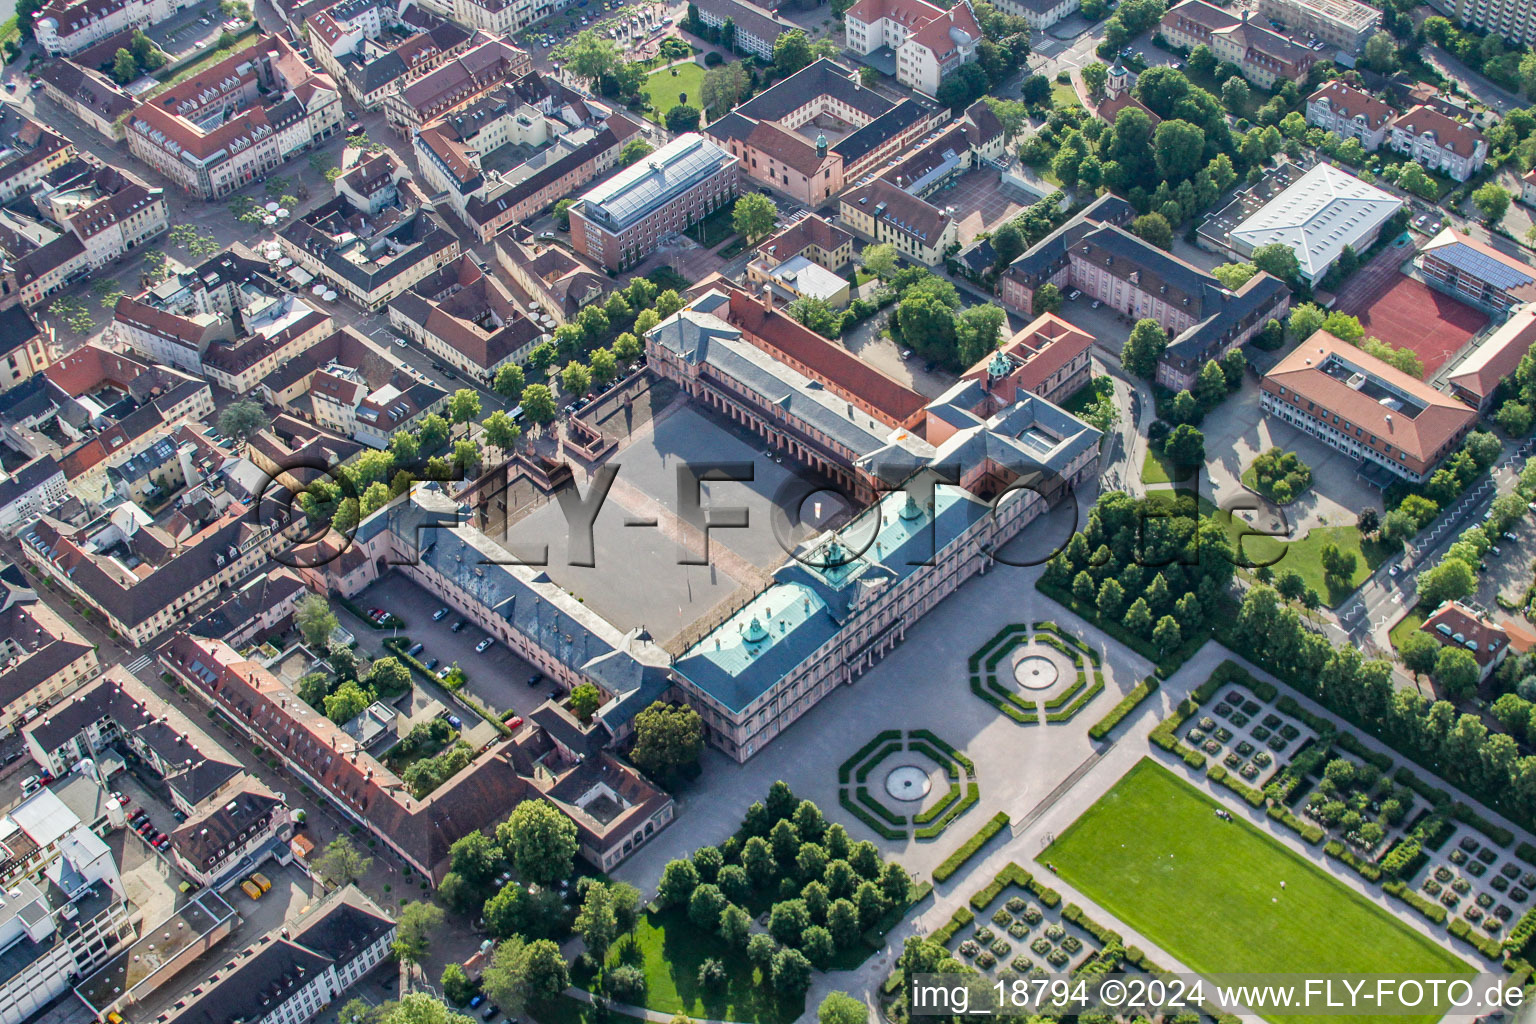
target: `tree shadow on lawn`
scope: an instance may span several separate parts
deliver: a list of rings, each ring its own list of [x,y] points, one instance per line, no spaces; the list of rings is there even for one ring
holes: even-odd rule
[[[647,915],[640,930],[650,926],[651,935],[635,937],[635,945],[643,952],[645,972],[652,989],[664,974],[676,995],[676,1001],[689,1015],[753,1024],[789,1024],[804,1012],[804,997],[779,997],[770,989],[768,978],[747,960],[744,953],[730,949],[717,934],[707,933],[692,923],[680,907]],[[728,979],[722,992],[711,991],[698,983],[699,966],[709,958],[720,960]],[[664,992],[651,991],[646,1002],[653,1009],[669,1012],[675,1009]],[[620,949],[610,961],[635,955]],[[661,942],[648,941],[659,934]]]

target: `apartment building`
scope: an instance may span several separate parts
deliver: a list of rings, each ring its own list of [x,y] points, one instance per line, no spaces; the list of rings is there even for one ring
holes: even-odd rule
[[[54,0],[39,11],[34,20],[34,35],[40,47],[52,56],[73,54],[110,37],[136,28],[142,29],[164,20],[177,11],[193,5],[185,0]]]
[[[1184,0],[1168,10],[1161,22],[1160,31],[1173,46],[1189,49],[1202,45],[1209,47],[1219,61],[1228,61],[1236,65],[1250,82],[1268,90],[1282,80],[1304,81],[1316,59],[1315,53],[1264,27],[1250,18],[1250,10],[1244,9],[1239,16],[1200,0]]]
[[[522,313],[496,275],[482,271],[473,256],[467,254],[394,299],[388,307],[390,325],[402,335],[420,344],[431,355],[474,379],[487,380],[504,364],[525,362],[534,347],[552,336]]]
[[[422,75],[469,48],[478,41],[470,29],[416,10],[416,23],[391,24],[387,33],[379,23],[381,14],[376,5],[344,3],[313,14],[306,20],[314,60],[343,87],[355,103],[369,110],[379,109],[385,97],[413,78]],[[338,16],[338,8],[343,16],[357,11],[352,17]]]
[[[124,140],[126,115],[138,105],[138,101],[109,76],[94,68],[84,66],[61,56],[45,64],[38,72],[46,96],[84,124],[105,138],[115,142]]]
[[[1432,6],[1461,25],[1497,36],[1517,45],[1528,46],[1536,42],[1536,5],[1529,0],[1435,0]]]
[[[1358,0],[1259,0],[1258,13],[1264,17],[1280,23],[1293,33],[1305,33],[1345,53],[1358,54],[1363,52],[1365,44],[1382,27],[1382,15],[1380,10]]]
[[[52,511],[71,497],[63,469],[53,454],[45,454],[33,459],[0,480],[0,531],[11,536],[21,526],[34,517]]]
[[[1000,0],[996,7],[1004,13],[1024,18],[1034,31],[1044,31],[1071,14],[1079,10],[1081,5],[1080,0]]]
[[[1004,305],[1032,315],[1035,290],[1049,281],[1063,291],[1074,288],[1133,319],[1154,318],[1172,337],[1157,367],[1156,381],[1175,391],[1190,387],[1203,364],[1250,340],[1272,318],[1282,318],[1289,306],[1290,292],[1283,282],[1261,271],[1235,292],[1224,288],[1212,275],[1134,236],[1125,228],[1135,211],[1119,197],[1105,195],[1017,258],[999,278],[999,295]]]
[[[1429,170],[1441,172],[1459,181],[1465,181],[1484,167],[1489,145],[1481,132],[1429,106],[1417,105],[1393,121],[1388,141],[1392,149],[1409,157]]]
[[[0,310],[0,392],[7,391],[41,372],[54,361],[58,351],[54,329],[45,322],[41,326],[24,307],[14,305]]]
[[[532,68],[531,58],[526,52],[503,39],[486,37],[478,32],[470,47],[386,96],[382,104],[388,123],[405,137],[409,137],[414,130],[506,82],[526,75]]]
[[[857,53],[868,54],[887,46],[896,53],[898,83],[934,97],[943,79],[964,63],[974,60],[982,33],[968,0],[960,0],[947,9],[923,0],[858,0],[845,14],[845,45]]]
[[[129,117],[127,135],[130,153],[169,178],[187,193],[206,199],[218,198],[272,172],[292,157],[342,130],[343,110],[339,88],[330,76],[312,68],[284,37],[273,35],[138,105]]]
[[[647,258],[662,240],[693,224],[735,199],[740,191],[739,161],[735,155],[696,133],[685,133],[639,162],[623,170],[582,195],[570,209],[572,246],[580,253],[613,270],[623,270]]]
[[[556,325],[571,321],[586,305],[601,304],[615,282],[597,264],[561,246],[542,241],[521,224],[513,224],[496,237],[495,244],[496,260],[507,279],[531,304],[530,311],[536,307],[541,319],[546,316]]]
[[[458,239],[424,208],[395,205],[372,214],[357,208],[347,196],[341,196],[310,210],[277,235],[284,253],[305,273],[324,282],[364,308],[377,311],[396,296],[458,257],[460,250]]]
[[[0,565],[0,660],[0,735],[10,736],[24,723],[81,687],[100,670],[95,647],[39,599],[18,566],[7,563]]]
[[[154,1024],[227,1024],[231,1021],[259,1021],[263,1024],[307,1024],[327,1006],[338,1003],[346,991],[387,957],[397,932],[392,918],[351,883],[325,895],[291,921],[283,923],[215,969],[185,996],[153,1018]]]
[[[929,266],[941,264],[947,250],[959,242],[959,223],[946,208],[939,208],[883,177],[849,190],[839,199],[840,219],[856,232],[877,242],[893,244],[903,256]]]
[[[1356,138],[1366,152],[1375,152],[1387,139],[1396,112],[1390,105],[1335,78],[1326,83],[1306,99],[1306,123],[1322,128],[1344,139]]]
[[[795,24],[773,12],[747,0],[692,0],[702,24],[720,29],[729,21],[734,31],[732,46],[738,52],[768,61],[772,61],[774,45],[781,34],[795,28]]]
[[[1374,466],[1411,483],[1423,483],[1476,425],[1477,413],[1458,400],[1321,330],[1288,353],[1261,381],[1261,408],[1265,413],[1301,429],[1366,466]]]
[[[524,222],[615,168],[624,143],[642,129],[634,120],[597,101],[586,98],[536,71],[497,88],[412,133],[421,180],[431,193],[446,192],[449,205],[487,243],[508,224]]]

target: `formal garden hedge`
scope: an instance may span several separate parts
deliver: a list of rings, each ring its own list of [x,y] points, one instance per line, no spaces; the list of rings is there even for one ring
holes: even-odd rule
[[[839,804],[882,838],[894,841],[908,838],[908,828],[913,827],[912,837],[921,840],[936,839],[956,820],[979,802],[980,792],[974,762],[953,746],[929,730],[919,729],[904,733],[895,729],[883,731],[862,746],[839,766]],[[947,777],[954,780],[940,799],[909,817],[883,802],[877,780],[870,786],[863,785],[882,761],[904,750],[916,754],[943,768]]]
[[[934,869],[933,875],[935,882],[943,882],[952,876],[993,837],[1009,825],[1009,816],[1004,812],[998,812],[962,845]]]
[[[1102,740],[1145,699],[1158,689],[1160,681],[1154,676],[1148,676],[1130,691],[1102,718],[1089,728],[1089,737],[1095,740]]]

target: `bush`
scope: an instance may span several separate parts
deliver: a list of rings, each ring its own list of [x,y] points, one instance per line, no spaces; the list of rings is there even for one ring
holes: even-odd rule
[[[1004,812],[999,812],[990,819],[966,842],[934,869],[933,877],[936,882],[943,882],[953,875],[992,838],[1010,823],[1009,816]]]
[[[1413,891],[1401,880],[1393,879],[1383,884],[1383,891],[1407,904],[1427,919],[1436,924],[1444,924],[1447,916],[1445,909],[1435,902],[1424,898]]]
[[[706,67],[716,67],[723,63],[723,57],[718,51],[709,51],[704,58],[704,63]]]
[[[923,828],[917,829],[914,834],[917,839],[929,839],[938,837],[949,824],[967,811],[979,801],[979,786],[974,782],[969,782],[963,799],[949,808],[936,822]]]
[[[1158,688],[1159,683],[1155,676],[1149,676],[1138,684],[1107,714],[1091,727],[1089,731],[1090,738],[1097,740],[1103,739],[1142,701]]]

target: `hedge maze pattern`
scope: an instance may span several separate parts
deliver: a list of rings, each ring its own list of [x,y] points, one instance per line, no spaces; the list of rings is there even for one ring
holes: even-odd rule
[[[1068,722],[1104,689],[1100,655],[1078,637],[1064,631],[1053,621],[1037,621],[1032,627],[1021,623],[1007,625],[969,657],[969,673],[971,690],[1018,724],[1039,724],[1043,709],[1045,723]],[[1063,691],[1041,702],[1022,697],[1010,678],[999,679],[999,666],[1007,674],[1009,656],[1018,648],[1035,641],[1049,645],[1069,659],[1076,674]]]
[[[839,804],[883,838],[900,841],[911,835],[920,840],[935,839],[979,801],[979,786],[974,763],[964,754],[927,729],[903,731],[891,729],[879,733],[843,762],[839,768]],[[875,768],[888,757],[904,750],[944,769],[949,786],[939,799],[909,817],[883,802],[884,779],[870,777]]]

